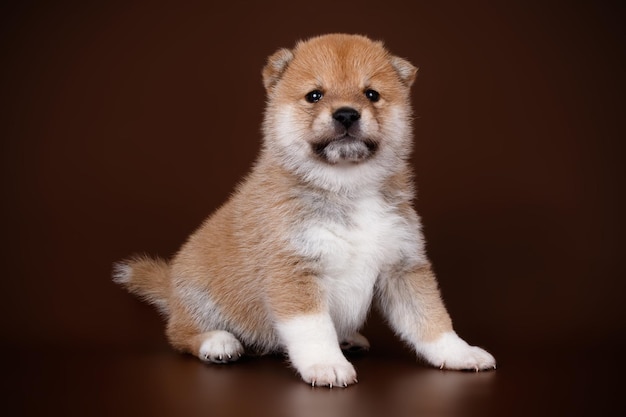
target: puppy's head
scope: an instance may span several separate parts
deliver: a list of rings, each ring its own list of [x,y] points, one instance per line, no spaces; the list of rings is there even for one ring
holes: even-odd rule
[[[278,158],[284,166],[303,175],[309,179],[345,183],[353,176],[362,177],[366,174],[384,175],[393,173],[394,169],[403,164],[411,148],[411,142],[409,90],[416,76],[416,68],[405,60],[391,55],[382,44],[357,35],[332,34],[314,38],[297,44],[293,50],[281,49],[271,56],[263,72],[263,78],[268,96],[268,105],[265,117],[265,151]]]

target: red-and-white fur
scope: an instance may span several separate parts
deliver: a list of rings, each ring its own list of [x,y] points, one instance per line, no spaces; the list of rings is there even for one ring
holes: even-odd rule
[[[467,345],[453,330],[451,320],[440,297],[437,283],[426,255],[420,221],[412,205],[414,196],[409,158],[412,146],[410,88],[418,71],[408,61],[391,55],[382,45],[359,35],[325,35],[297,44],[293,50],[281,49],[269,58],[263,74],[268,100],[264,124],[264,143],[256,165],[231,198],[204,222],[170,262],[140,256],[116,265],[115,280],[154,305],[167,317],[167,337],[176,349],[196,355],[203,361],[223,363],[238,359],[246,350],[262,353],[284,351],[304,381],[319,386],[346,386],[357,381],[355,369],[345,358],[339,346],[368,348],[368,340],[358,333],[374,299],[396,333],[430,364],[441,368],[483,370],[495,368],[495,359],[483,349]]]

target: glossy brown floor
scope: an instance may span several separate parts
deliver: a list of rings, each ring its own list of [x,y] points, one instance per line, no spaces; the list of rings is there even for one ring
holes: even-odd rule
[[[5,401],[3,407],[11,411],[8,415],[111,416],[254,416],[262,417],[355,416],[578,416],[618,415],[622,411],[623,363],[612,361],[624,352],[600,347],[589,352],[579,349],[557,350],[544,348],[528,351],[501,349],[494,351],[501,362],[498,371],[481,373],[440,371],[416,363],[411,354],[401,349],[373,349],[371,353],[350,357],[359,372],[359,383],[346,389],[313,388],[301,382],[280,356],[243,358],[239,363],[228,365],[206,365],[191,357],[176,354],[164,346],[157,349],[71,352],[39,351],[7,356],[3,371]]]

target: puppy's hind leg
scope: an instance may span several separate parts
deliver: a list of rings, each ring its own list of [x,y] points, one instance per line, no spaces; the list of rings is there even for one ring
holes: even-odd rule
[[[167,328],[167,335],[169,340],[173,347],[180,351],[192,354],[204,362],[224,364],[238,360],[244,354],[244,349],[240,341],[230,332],[223,330],[200,331],[189,319],[184,313],[174,315],[170,318]]]
[[[492,355],[481,348],[469,345],[454,332],[451,320],[441,299],[435,277],[429,265],[423,265],[415,268],[407,273],[386,277],[379,283],[378,292],[381,309],[398,335],[407,342],[429,363],[442,369],[469,370],[484,370],[495,369],[496,363]]]
[[[213,363],[226,363],[235,361],[243,355],[243,346],[233,334],[222,330],[216,330],[196,335],[197,343],[200,343],[197,355],[202,361]]]
[[[341,341],[340,346],[342,351],[349,353],[358,353],[367,352],[370,348],[370,344],[367,338],[361,334],[357,332],[346,338]]]

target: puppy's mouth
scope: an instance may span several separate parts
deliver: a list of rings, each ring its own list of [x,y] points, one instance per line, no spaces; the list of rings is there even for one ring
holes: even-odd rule
[[[345,134],[329,139],[322,140],[311,144],[313,152],[320,158],[329,164],[352,163],[359,163],[368,159],[374,155],[379,147],[376,141],[366,138],[359,138],[346,133]]]

